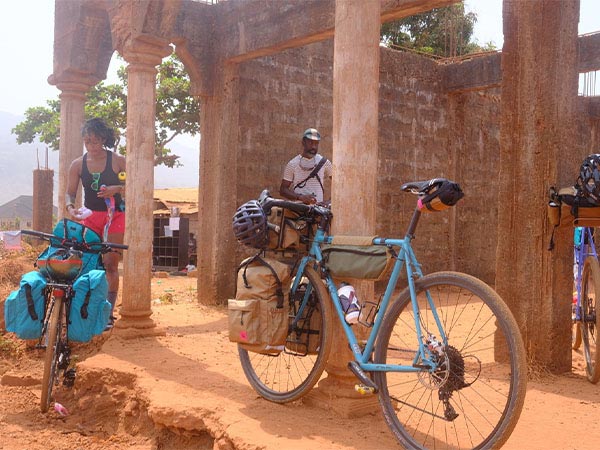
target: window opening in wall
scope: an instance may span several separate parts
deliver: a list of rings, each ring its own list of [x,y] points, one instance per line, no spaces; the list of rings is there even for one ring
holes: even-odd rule
[[[600,94],[600,70],[592,71],[579,74],[579,85],[578,94],[585,97],[596,96]]]

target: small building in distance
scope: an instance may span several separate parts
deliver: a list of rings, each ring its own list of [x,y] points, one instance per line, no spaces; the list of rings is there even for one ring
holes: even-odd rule
[[[173,272],[185,269],[189,264],[197,265],[196,238],[190,231],[198,228],[198,188],[167,188],[154,190],[153,221],[154,225],[153,236],[153,266],[155,270],[161,270]]]
[[[0,206],[0,230],[31,229],[33,224],[33,195],[22,195]],[[53,216],[56,217],[58,210],[56,206],[53,206]]]

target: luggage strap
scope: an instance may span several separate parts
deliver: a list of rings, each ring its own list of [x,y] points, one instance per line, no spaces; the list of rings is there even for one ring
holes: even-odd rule
[[[28,312],[32,320],[36,321],[38,320],[38,316],[35,310],[34,302],[33,299],[31,291],[31,287],[29,284],[25,284],[25,292],[27,303]]]
[[[242,276],[244,283],[245,288],[252,288],[249,284],[247,279],[246,272],[248,267],[252,262],[257,261],[261,264],[267,267],[271,272],[275,278],[277,284],[277,288],[275,292],[277,296],[277,308],[279,309],[283,308],[284,295],[283,293],[281,280],[272,266],[265,261],[260,255],[261,254],[256,254],[248,260],[242,263],[237,269],[236,274],[243,266],[244,270]]]

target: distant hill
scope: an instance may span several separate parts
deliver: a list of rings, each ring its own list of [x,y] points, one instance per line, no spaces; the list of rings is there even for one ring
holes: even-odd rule
[[[33,195],[33,170],[47,167],[54,170],[56,175],[58,168],[58,152],[48,151],[48,161],[46,166],[46,148],[44,144],[37,143],[20,145],[16,144],[16,136],[11,134],[11,129],[25,118],[4,112],[0,112],[0,180],[2,180],[2,189],[0,189],[0,205],[23,195]],[[54,192],[56,200],[57,194],[58,179],[55,174]]]
[[[22,195],[33,195],[33,170],[46,167],[54,170],[54,200],[57,205],[59,155],[58,151],[48,150],[48,159],[46,163],[46,144],[37,143],[18,145],[16,141],[16,136],[10,132],[24,117],[0,111],[0,178],[1,182],[0,197],[0,205],[8,202]],[[172,147],[174,152],[179,155],[184,167],[173,169],[162,167],[155,168],[155,188],[182,187],[198,187],[199,149],[199,136],[194,138],[186,137],[174,140]]]

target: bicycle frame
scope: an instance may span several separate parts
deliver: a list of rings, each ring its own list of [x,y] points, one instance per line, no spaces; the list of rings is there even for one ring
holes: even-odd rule
[[[581,289],[583,269],[585,260],[589,255],[597,258],[597,254],[593,234],[593,228],[587,227],[576,227],[574,230],[574,263],[577,268],[575,276],[576,294],[576,302],[573,320],[580,321],[582,320],[581,313]]]
[[[437,368],[437,363],[430,358],[431,351],[423,341],[423,334],[421,328],[419,307],[416,300],[415,280],[423,276],[420,264],[417,260],[412,248],[411,243],[421,212],[415,209],[409,229],[403,239],[383,238],[375,238],[372,244],[393,247],[399,247],[399,253],[394,256],[396,260],[365,345],[362,349],[352,328],[345,320],[341,302],[337,293],[338,289],[330,275],[326,272],[325,279],[338,319],[341,323],[353,354],[361,369],[365,371],[374,371],[419,372],[425,369],[432,371]],[[407,276],[410,293],[418,346],[411,366],[373,363],[369,361],[374,349],[376,339],[399,278],[404,269]],[[324,230],[319,227],[312,242],[308,256],[302,257],[296,274],[302,275],[307,264],[319,265],[322,261],[321,244],[331,244],[334,236],[326,236]],[[437,312],[431,299],[428,294],[428,301],[435,319],[442,345],[447,345],[447,339]],[[301,281],[302,276],[296,276],[291,291],[295,292]],[[303,309],[310,295],[308,290],[297,317],[301,317]]]
[[[40,338],[38,344],[38,348],[46,346],[42,344],[42,340],[45,339],[47,333],[50,317],[54,308],[56,303],[55,298],[60,297],[62,298],[63,302],[61,306],[65,308],[65,312],[68,313],[70,309],[70,303],[72,296],[72,285],[53,282],[48,282],[47,287],[46,302],[44,310],[44,316],[42,320],[42,329]],[[55,290],[62,291],[62,294],[55,293]],[[67,318],[66,325],[68,328],[68,317],[64,316]]]

